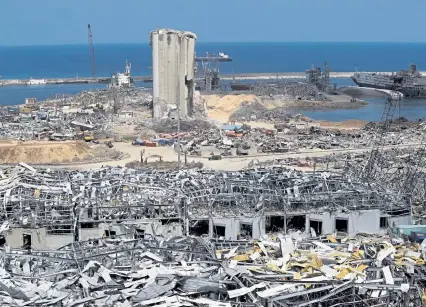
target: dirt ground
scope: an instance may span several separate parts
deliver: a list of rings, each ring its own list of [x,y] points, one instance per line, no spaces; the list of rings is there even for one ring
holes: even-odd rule
[[[170,147],[151,147],[135,146],[130,143],[132,142],[115,142],[113,147],[117,150],[127,154],[126,158],[120,160],[82,164],[63,166],[67,168],[77,169],[98,168],[104,166],[124,166],[126,163],[136,161],[136,160],[140,161],[141,155],[141,151],[145,151],[144,156],[143,154],[144,159],[152,155],[161,155],[164,161],[177,161],[177,155],[174,150]],[[193,159],[192,158],[187,161],[199,161],[203,158]],[[182,159],[183,162],[183,156]]]
[[[366,102],[360,101],[352,101],[350,96],[342,95],[328,95],[331,101],[315,101],[311,100],[307,101],[295,100],[290,100],[278,97],[271,98],[269,97],[262,97],[251,94],[231,94],[222,96],[218,95],[203,95],[202,98],[207,108],[207,113],[209,118],[223,123],[228,121],[230,115],[240,108],[243,103],[252,103],[256,102],[268,109],[272,109],[280,107],[291,109],[313,109],[311,108],[318,109],[336,109],[359,108],[366,104]]]
[[[223,96],[215,95],[204,95],[203,98],[207,107],[207,112],[210,119],[216,120],[222,122],[228,122],[229,116],[233,113],[240,107],[242,103],[247,102],[255,102],[257,99],[255,95],[249,94],[241,94],[239,95],[227,95]]]
[[[5,164],[18,163],[23,162],[31,164],[53,164],[79,162],[98,160],[99,159],[112,157],[115,153],[110,149],[103,145],[94,145],[90,146],[86,143],[81,141],[54,142],[44,141],[19,142],[12,141],[0,142],[0,163]]]
[[[320,125],[321,128],[338,129],[360,129],[364,127],[367,123],[366,121],[358,120],[345,120],[347,121],[337,122],[321,121],[317,121]]]
[[[248,166],[252,162],[264,162],[273,159],[291,157],[296,158],[317,157],[326,156],[334,153],[353,152],[363,152],[371,150],[371,148],[366,148],[362,149],[348,149],[326,150],[316,149],[298,153],[286,153],[265,155],[254,157],[240,157],[226,158],[216,161],[210,161],[205,157],[199,157],[187,156],[187,162],[199,162],[203,163],[204,167],[208,169],[223,170],[227,170],[231,171],[236,170],[240,170]],[[177,161],[177,155],[172,147],[148,147],[134,146],[127,142],[118,142],[114,144],[116,149],[128,154],[127,158],[120,160],[95,163],[68,165],[64,166],[65,168],[74,169],[80,169],[99,168],[103,166],[124,166],[126,163],[138,160],[140,161],[140,156],[141,150],[145,150],[144,159],[152,155],[161,155],[164,161]],[[294,166],[289,168],[304,170],[312,170],[310,167],[298,167]],[[397,145],[393,146],[388,146],[384,148],[393,148],[404,147],[407,145]],[[182,154],[181,160],[183,164],[184,158]],[[419,146],[419,144],[413,144],[413,146]]]

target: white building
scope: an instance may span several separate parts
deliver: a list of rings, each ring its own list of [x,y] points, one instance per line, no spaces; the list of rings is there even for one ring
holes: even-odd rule
[[[111,80],[111,86],[126,87],[130,87],[133,85],[133,81],[131,77],[131,63],[128,63],[126,59],[125,72],[125,73],[117,73],[112,75]]]
[[[179,104],[179,113],[183,116],[191,115],[192,111],[195,73],[195,42],[197,38],[195,34],[190,32],[186,32],[169,29],[159,29],[150,33],[150,43],[152,47],[153,62],[152,66],[153,72],[153,84],[154,118],[160,118],[164,116],[163,109],[160,105],[160,102],[175,105]]]
[[[28,82],[27,81],[27,85],[43,85],[47,83],[45,79],[36,79],[30,78]]]

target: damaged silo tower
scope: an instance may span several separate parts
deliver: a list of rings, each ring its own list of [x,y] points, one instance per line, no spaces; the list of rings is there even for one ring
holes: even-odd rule
[[[159,29],[150,33],[150,43],[152,47],[153,62],[152,66],[153,70],[153,78],[154,118],[158,119],[164,116],[165,108],[164,103],[175,105],[179,103],[180,115],[184,117],[192,114],[195,71],[195,45],[196,37],[195,33],[174,30],[170,29]]]

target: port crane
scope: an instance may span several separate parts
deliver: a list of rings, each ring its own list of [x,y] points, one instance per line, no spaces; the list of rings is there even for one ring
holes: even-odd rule
[[[386,103],[384,111],[376,133],[373,147],[370,153],[370,157],[369,158],[363,174],[363,178],[366,182],[370,183],[373,181],[376,170],[376,163],[381,159],[380,155],[383,148],[383,141],[384,137],[388,131],[390,126],[391,121],[393,117],[394,107],[393,108],[394,102],[389,98],[387,103]]]
[[[95,78],[96,76],[96,67],[95,56],[95,52],[94,48],[92,32],[90,23],[89,25],[88,23],[88,37],[89,51],[92,74],[92,77]]]
[[[196,68],[199,75],[199,79],[203,79],[203,90],[208,91],[216,90],[219,86],[220,81],[219,74],[219,66],[220,62],[232,62],[232,58],[223,52],[219,52],[219,54],[210,54],[207,52],[205,56],[195,58],[196,64],[201,63],[202,71],[198,71],[198,64]]]
[[[377,171],[377,167],[381,164],[383,158],[384,142],[385,135],[389,132],[392,121],[394,117],[394,113],[397,105],[401,98],[397,91],[398,85],[402,81],[396,78],[392,87],[388,98],[385,105],[380,122],[378,123],[378,127],[372,149],[366,166],[363,171],[362,178],[366,183],[371,184],[375,177]]]

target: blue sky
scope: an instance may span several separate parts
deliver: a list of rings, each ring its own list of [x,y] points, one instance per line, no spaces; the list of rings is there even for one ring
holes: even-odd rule
[[[198,36],[199,41],[208,42],[283,42],[304,41],[343,42],[426,42],[426,0],[231,0],[44,0],[0,0],[0,45],[78,44],[87,42],[87,24],[92,23],[94,43],[148,43],[148,33],[155,28],[171,28],[194,31]]]

